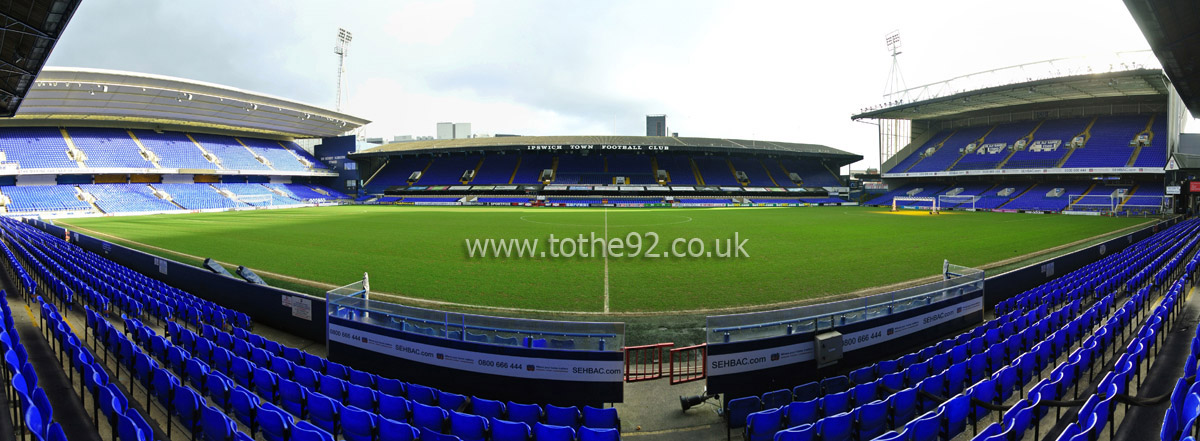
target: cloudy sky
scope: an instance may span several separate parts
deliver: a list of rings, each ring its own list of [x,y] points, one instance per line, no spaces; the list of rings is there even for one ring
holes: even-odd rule
[[[336,60],[333,49],[337,28],[344,27],[354,34],[347,66],[349,95],[345,111],[375,121],[365,129],[366,136],[433,135],[438,121],[471,122],[475,133],[641,135],[646,114],[668,114],[668,127],[684,136],[760,139],[824,144],[866,156],[855,168],[878,165],[876,127],[848,119],[864,107],[880,103],[891,64],[883,36],[899,29],[904,44],[900,62],[905,81],[912,87],[984,70],[1059,57],[1149,49],[1123,2],[1086,0],[934,1],[626,1],[509,1],[87,0],[81,6],[50,58],[49,65],[129,70],[201,80],[252,90],[332,108],[335,100]]]

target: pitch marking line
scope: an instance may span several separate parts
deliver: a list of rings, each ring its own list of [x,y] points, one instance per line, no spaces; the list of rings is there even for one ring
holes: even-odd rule
[[[609,313],[609,268],[607,248],[608,240],[608,222],[607,207],[604,208],[604,246],[601,247],[604,254],[604,282],[603,291],[604,295],[603,300],[603,313]]]

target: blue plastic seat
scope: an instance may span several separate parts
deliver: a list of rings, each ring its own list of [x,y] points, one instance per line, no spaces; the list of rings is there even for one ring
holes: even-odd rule
[[[850,387],[850,382],[848,378],[844,376],[837,376],[833,377],[829,377],[821,380],[822,392],[827,395],[831,393],[836,393],[848,391]]]
[[[230,441],[237,430],[236,423],[223,413],[220,409],[205,405],[201,412],[201,432],[203,441]]]
[[[294,419],[286,412],[270,403],[263,403],[256,413],[256,418],[261,434],[266,441],[287,441],[289,437],[289,432]]]
[[[764,393],[761,398],[762,402],[763,409],[780,408],[791,402],[793,396],[792,392],[786,389],[782,389]]]
[[[379,396],[378,412],[382,417],[398,421],[407,421],[411,412],[411,406],[409,401],[402,397],[381,393]]]
[[[230,402],[233,414],[235,419],[250,429],[250,435],[253,437],[257,430],[257,421],[255,414],[259,404],[259,400],[257,395],[240,386],[231,391],[230,396]]]
[[[567,426],[560,426],[538,423],[533,426],[534,441],[575,441],[575,430]]]
[[[437,394],[437,400],[438,406],[448,411],[460,411],[465,409],[467,403],[468,397],[464,395],[447,392],[439,390]]]
[[[839,392],[841,393],[826,394],[820,400],[822,411],[826,416],[847,412],[850,408],[850,392]]]
[[[348,381],[353,384],[354,384],[370,388],[376,388],[376,376],[367,372],[354,369],[350,369]]]
[[[568,426],[574,428],[578,428],[580,424],[581,413],[578,407],[561,407],[549,404],[545,406],[545,416],[546,424],[556,426]]]
[[[502,418],[505,413],[505,407],[503,402],[475,397],[471,397],[471,413],[488,418]],[[585,426],[586,425],[586,407],[585,409]]]
[[[439,407],[422,404],[417,402],[412,402],[412,415],[410,423],[419,429],[424,428],[441,433],[443,431],[448,415],[447,411]]]
[[[853,421],[850,413],[841,413],[833,416],[827,416],[816,423],[815,429],[822,441],[850,441],[852,436]]]
[[[620,429],[620,421],[616,408],[598,408],[590,406],[584,406],[582,410],[582,426],[589,427],[595,429]]]
[[[916,389],[912,388],[907,388],[895,393],[888,398],[888,405],[891,412],[891,427],[899,427],[904,425],[915,417],[917,406],[917,396]]]
[[[787,428],[776,433],[773,439],[775,441],[813,441],[816,437],[815,425],[811,424],[803,424],[803,425]]]
[[[970,396],[963,394],[958,394],[948,400],[940,406],[943,411],[944,418],[943,431],[948,439],[952,439],[965,430],[967,420],[971,410],[971,405]]]
[[[405,422],[384,418],[379,418],[379,437],[378,441],[414,441],[418,440],[420,433],[418,429]]]
[[[407,397],[410,401],[432,406],[437,404],[437,394],[435,389],[425,386],[411,383],[407,385]]]
[[[808,401],[794,401],[788,404],[785,408],[786,427],[794,427],[802,425],[815,423],[821,416],[819,404],[819,399],[815,399]]]
[[[290,433],[288,441],[334,441],[334,436],[328,432],[304,420],[297,420],[291,427]]]
[[[279,382],[278,393],[280,407],[295,417],[302,419],[306,417],[306,406],[309,390],[295,381],[283,379]]]
[[[274,403],[279,400],[277,396],[279,376],[273,372],[267,369],[259,367],[253,370],[251,381],[253,386],[253,390],[262,398],[266,401]]]
[[[749,414],[745,423],[744,438],[747,441],[769,441],[773,439],[775,433],[783,427],[783,418],[784,412],[782,407],[755,412]]]
[[[453,411],[449,411],[449,433],[460,438],[464,441],[484,441],[488,430],[488,420],[480,416]]]
[[[341,403],[322,394],[311,394],[308,398],[308,418],[314,425],[331,434],[335,435],[339,433],[340,427],[341,412],[344,407]]]
[[[462,441],[456,436],[437,432],[424,428],[419,428],[419,437],[421,441]],[[425,328],[432,332],[433,328]]]
[[[531,430],[529,425],[523,422],[519,422],[503,420],[496,418],[490,418],[492,441],[528,441],[530,438]]]
[[[319,392],[340,403],[346,404],[347,383],[339,378],[326,375],[323,375],[320,379],[318,389]]]
[[[349,383],[347,394],[347,405],[357,407],[372,412],[376,412],[378,405],[378,392],[368,387],[362,386],[357,384]]]
[[[877,395],[879,381],[872,381],[855,385],[851,390],[852,402],[856,405],[860,405],[877,400],[878,394]]]
[[[727,431],[731,429],[744,427],[749,414],[761,410],[761,401],[759,397],[755,396],[732,399],[727,404],[724,414],[726,419]],[[510,415],[511,413],[511,405],[510,407]]]
[[[376,435],[379,423],[377,415],[369,411],[352,406],[345,406],[341,411],[341,433],[346,441],[373,441]]]
[[[857,423],[859,438],[868,440],[873,439],[884,433],[887,429],[888,405],[886,401],[875,401],[861,405],[852,412],[852,419]]]
[[[939,436],[941,423],[941,412],[936,410],[932,410],[908,424],[910,435],[910,441],[937,441]]]
[[[147,436],[135,424],[132,419],[124,415],[115,415],[116,422],[114,426],[118,434],[118,441],[147,441]],[[38,440],[43,439],[40,434],[36,434]]]
[[[858,385],[869,383],[876,380],[875,371],[875,365],[864,367],[850,372],[849,377],[850,380],[853,384]]]
[[[404,382],[399,380],[381,377],[377,377],[376,380],[378,391],[383,394],[387,394],[395,396],[404,396],[407,394]]]
[[[199,394],[192,389],[187,387],[180,387],[175,390],[174,399],[174,412],[180,419],[184,427],[188,428],[193,435],[199,432],[200,415],[202,404],[206,402]]]
[[[792,391],[794,401],[810,401],[819,398],[821,394],[820,383],[814,382],[810,382],[794,387]]]
[[[620,441],[620,434],[619,430],[610,428],[591,428],[583,425],[578,431],[579,441]]]
[[[507,421],[521,422],[526,424],[530,427],[539,422],[544,414],[541,406],[534,404],[525,404],[509,401],[506,405],[508,413]]]

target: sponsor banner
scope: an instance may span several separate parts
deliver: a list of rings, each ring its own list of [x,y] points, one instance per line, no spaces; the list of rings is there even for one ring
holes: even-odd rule
[[[1065,215],[1073,215],[1094,216],[1100,216],[1102,213],[1095,211],[1079,211],[1070,210],[1061,212],[1061,213]]]
[[[843,352],[862,350],[919,332],[925,329],[982,311],[983,301],[981,295],[918,315],[884,323],[870,328],[843,334]],[[735,374],[773,368],[814,360],[815,343],[811,340],[800,343],[726,354],[714,354],[713,348],[722,344],[710,344],[708,359],[708,376],[715,376]]]
[[[672,185],[671,190],[676,191],[695,191],[695,188],[690,186],[673,186]]]
[[[742,191],[744,189],[741,187],[719,187],[720,192],[721,191],[730,192]]]
[[[471,189],[471,186],[463,186],[459,185],[461,186],[451,186],[450,185],[449,190],[454,191],[463,191]]]
[[[668,191],[671,189],[670,188],[663,186],[649,186],[645,187],[647,191]]]
[[[563,191],[568,189],[568,185],[547,185],[543,188],[548,191]]]
[[[411,205],[418,206],[453,206],[462,205],[458,202],[412,202]],[[402,205],[406,205],[410,203],[401,202]]]
[[[517,378],[587,382],[623,382],[623,360],[592,360],[534,357],[486,353],[427,344],[352,328],[330,322],[328,330],[328,337],[330,341],[355,347],[384,355],[435,366]]]
[[[1165,194],[1170,195],[1177,195],[1181,194],[1181,186],[1166,186],[1165,189]]]
[[[1200,181],[1193,181],[1189,182],[1189,192],[1194,193],[1200,193]]]
[[[735,204],[717,203],[679,203],[675,206],[682,207],[717,207],[736,206]]]

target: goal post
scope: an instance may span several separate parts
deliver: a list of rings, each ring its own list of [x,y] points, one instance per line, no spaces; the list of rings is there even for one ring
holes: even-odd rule
[[[960,207],[972,211],[976,211],[976,204],[980,199],[981,197],[977,195],[957,195],[953,196],[947,195],[937,195],[939,209],[957,208]]]
[[[272,207],[274,204],[274,195],[256,194],[258,195],[235,195],[234,200],[251,206],[260,207]]]
[[[933,197],[921,197],[901,196],[893,197],[891,212],[899,211],[899,209],[906,207],[900,202],[928,202],[930,205],[929,210],[930,214],[937,214],[939,211],[938,199]]]

